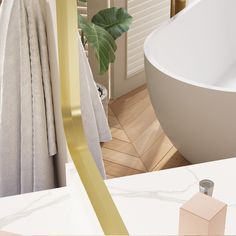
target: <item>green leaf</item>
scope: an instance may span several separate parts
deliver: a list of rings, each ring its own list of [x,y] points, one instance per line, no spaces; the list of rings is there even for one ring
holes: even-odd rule
[[[100,11],[92,18],[92,22],[97,25],[101,27],[110,33],[115,40],[123,34],[123,33],[128,31],[130,26],[132,22],[132,16],[130,16],[124,8],[119,8],[114,7],[106,9]]]
[[[108,71],[109,65],[109,64],[114,62],[115,60],[115,52],[117,48],[115,41],[109,33],[101,27],[94,24],[86,21],[80,14],[79,16],[79,23],[82,30],[88,42],[93,48],[95,50],[95,54],[99,63],[100,70],[100,74],[103,74]]]

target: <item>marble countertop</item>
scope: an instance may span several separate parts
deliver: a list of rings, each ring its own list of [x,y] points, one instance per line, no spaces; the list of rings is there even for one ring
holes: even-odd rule
[[[3,198],[0,199],[0,230],[24,235],[99,235],[103,235],[103,232],[83,185],[79,177],[77,177],[76,183],[77,189],[76,187],[77,194],[71,186],[50,190]]]
[[[233,182],[236,181],[236,158],[233,158],[224,160],[177,168],[137,175],[113,179],[106,181],[107,186],[120,213],[127,227],[130,234],[135,235],[178,235],[179,208],[197,192],[199,191],[199,181],[206,178],[214,181],[215,185],[213,196],[214,197],[228,204],[226,227],[225,235],[236,235],[236,184]]]
[[[213,180],[215,184],[213,196],[214,197],[228,204],[227,218],[226,223],[226,235],[236,235],[236,188],[234,182],[236,178],[236,158],[233,158],[224,160],[154,172],[126,177],[113,179],[105,181],[108,188],[130,234],[135,235],[178,235],[179,208],[198,191],[198,184],[201,179],[207,178]],[[63,188],[39,192],[4,198],[0,199],[0,230],[2,230],[27,235],[102,235],[103,233],[80,179],[77,174],[72,164],[67,165],[68,181],[68,186]]]

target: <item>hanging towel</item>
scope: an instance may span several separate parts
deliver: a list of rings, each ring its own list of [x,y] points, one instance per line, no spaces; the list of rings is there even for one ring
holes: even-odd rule
[[[8,0],[2,2],[0,13],[0,121],[0,196],[6,196],[52,188],[56,186],[54,161],[54,157],[57,152],[54,115],[54,110],[51,82],[51,77],[47,44],[47,38],[45,22],[39,1],[25,0]]]
[[[58,187],[62,187],[66,185],[66,178],[65,165],[71,158],[68,148],[64,131],[62,115],[61,108],[60,78],[59,71],[58,44],[57,31],[57,23],[56,0],[40,0],[41,7],[42,7],[45,19],[46,25],[46,29],[48,45],[49,57],[49,61],[52,87],[53,103],[54,114],[56,135],[57,153],[54,158],[55,164],[56,179]]]
[[[106,178],[102,156],[100,142],[106,142],[112,140],[110,129],[107,120],[106,115],[101,102],[96,85],[94,81],[92,72],[86,55],[79,35],[79,47],[80,69],[80,85],[81,89],[80,93],[81,99],[81,109],[83,125],[89,148],[92,155],[102,176]]]

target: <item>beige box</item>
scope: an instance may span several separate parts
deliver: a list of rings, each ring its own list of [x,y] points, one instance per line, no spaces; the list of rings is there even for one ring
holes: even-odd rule
[[[226,216],[227,206],[226,204],[220,201],[201,193],[197,193],[187,202],[180,208],[179,223],[179,235],[224,235],[225,227]]]

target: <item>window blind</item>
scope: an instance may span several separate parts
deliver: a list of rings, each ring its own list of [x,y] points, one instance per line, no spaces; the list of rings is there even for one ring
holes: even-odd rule
[[[146,37],[155,29],[162,23],[170,18],[170,0],[127,0],[127,9],[129,13],[133,16],[133,23],[128,33],[127,38],[127,77],[131,77],[137,73],[144,70],[144,62],[143,45]]]

